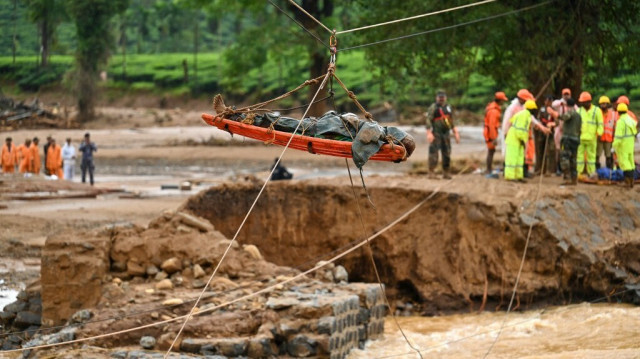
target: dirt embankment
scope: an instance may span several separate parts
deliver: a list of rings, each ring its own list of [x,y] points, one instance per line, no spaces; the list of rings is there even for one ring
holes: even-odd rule
[[[613,187],[581,186],[576,189],[566,189],[545,183],[540,200],[534,203],[537,185],[516,185],[475,176],[462,176],[450,184],[408,218],[372,242],[375,258],[383,280],[390,287],[390,293],[411,297],[420,303],[425,314],[477,308],[486,292],[488,299],[487,309],[505,308],[520,264],[529,226],[533,224],[531,238],[518,292],[518,304],[524,306],[549,303],[564,303],[586,300],[626,290],[624,300],[637,301],[637,292],[628,289],[639,284],[640,258],[631,254],[640,251],[640,205],[636,193]],[[274,183],[268,186],[238,238],[241,243],[259,245],[266,259],[281,265],[297,266],[316,262],[322,255],[365,237],[360,222],[357,205],[347,181],[335,180],[344,183],[332,185],[320,182],[290,183]],[[385,178],[368,179],[369,193],[377,208],[373,209],[362,190],[357,189],[367,236],[382,228],[426,197],[445,182],[423,180],[419,177]],[[260,188],[249,185],[231,185],[210,189],[189,200],[184,208],[210,220],[225,236],[233,236]],[[376,281],[367,251],[361,249],[341,261],[354,280]]]

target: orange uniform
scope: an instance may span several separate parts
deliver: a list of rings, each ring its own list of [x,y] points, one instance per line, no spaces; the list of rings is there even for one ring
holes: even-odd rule
[[[499,104],[493,101],[486,106],[485,111],[485,117],[484,136],[488,149],[492,150],[495,149],[495,141],[498,137],[498,130],[500,126],[501,108]]]
[[[0,160],[2,167],[2,173],[14,173],[15,169],[15,166],[17,162],[17,152],[16,148],[12,143],[9,148],[6,143],[2,147]]]
[[[17,153],[19,157],[19,171],[20,173],[24,173],[28,172],[31,161],[31,152],[29,147],[24,144],[23,144],[18,147],[17,152]]]
[[[531,167],[532,166],[534,165],[535,155],[535,144],[532,130],[530,127],[529,132],[529,136],[528,141],[526,146],[525,159],[525,164]]]
[[[61,147],[56,144],[51,144],[48,149],[47,154],[46,167],[51,175],[56,175],[59,179],[63,179],[62,163],[61,152]]]
[[[33,143],[32,143],[29,149],[30,151],[30,159],[29,172],[36,174],[40,172],[41,163],[38,146]]]

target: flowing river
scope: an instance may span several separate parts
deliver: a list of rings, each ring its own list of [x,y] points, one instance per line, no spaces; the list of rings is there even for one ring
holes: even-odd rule
[[[555,359],[596,358],[640,358],[640,307],[623,304],[594,304],[584,303],[532,311],[513,313],[506,316],[504,312],[475,314],[464,314],[436,317],[398,317],[398,323],[414,346],[421,350],[423,358],[484,358],[495,339],[500,327],[504,324],[500,337],[487,358],[551,358]],[[409,347],[392,318],[386,320],[384,338],[368,343],[365,350],[356,350],[351,352],[348,359],[373,358],[419,358],[418,354]]]

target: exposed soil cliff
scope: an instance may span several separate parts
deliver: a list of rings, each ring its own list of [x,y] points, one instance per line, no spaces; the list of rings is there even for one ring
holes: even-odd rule
[[[625,290],[638,283],[640,259],[637,254],[640,249],[640,204],[637,193],[616,187],[581,186],[576,189],[559,187],[545,183],[540,199],[534,203],[537,187],[534,183],[519,185],[469,175],[460,177],[445,187],[415,213],[373,241],[374,256],[383,280],[393,294],[413,297],[425,314],[478,307],[485,292],[488,297],[488,309],[505,307],[518,271],[529,227],[533,223],[531,238],[519,288],[518,304],[527,305],[545,302],[560,303],[590,299]],[[388,178],[368,178],[369,193],[376,208],[370,205],[362,189],[356,189],[363,214],[365,233],[360,222],[358,205],[346,180],[305,182],[273,183],[268,186],[238,238],[242,244],[258,244],[266,259],[281,265],[296,266],[314,263],[323,255],[370,235],[402,214],[445,183],[416,177]],[[206,191],[188,201],[183,208],[208,219],[226,236],[232,237],[260,188],[249,185],[226,185]],[[342,260],[353,280],[376,281],[367,251],[363,248]],[[628,301],[638,299],[632,290],[622,296]]]

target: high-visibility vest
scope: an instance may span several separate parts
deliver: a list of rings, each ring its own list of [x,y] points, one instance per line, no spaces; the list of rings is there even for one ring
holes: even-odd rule
[[[585,110],[582,106],[579,110],[579,115],[580,113],[582,122],[581,124],[581,132],[580,141],[595,141],[597,137],[602,135],[604,131],[603,122],[603,118],[601,109],[597,107],[592,105],[590,110]]]
[[[609,109],[603,118],[603,126],[604,128],[603,133],[600,139],[603,142],[607,142],[612,143],[613,139],[615,127],[616,116],[614,116],[615,111]]]
[[[524,109],[519,112],[510,119],[511,125],[509,129],[504,143],[508,144],[513,145],[521,143],[526,143],[529,138],[529,131],[531,123],[531,114],[528,109]]]
[[[627,114],[623,114],[618,120],[616,127],[614,141],[613,146],[618,153],[621,150],[625,150],[633,152],[635,137],[637,133],[636,122]]]

